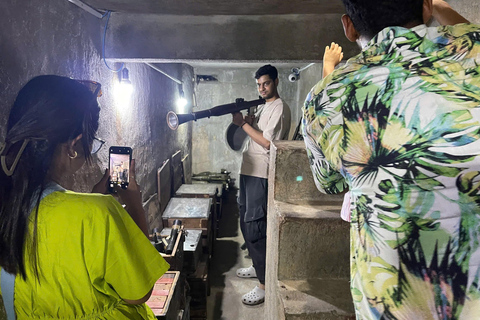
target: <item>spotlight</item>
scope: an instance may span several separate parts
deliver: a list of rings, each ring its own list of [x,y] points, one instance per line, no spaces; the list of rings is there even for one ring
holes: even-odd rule
[[[119,84],[122,89],[126,90],[126,94],[131,95],[133,92],[133,87],[131,82],[129,78],[129,72],[127,68],[124,68],[121,73],[121,77],[120,82]]]
[[[133,87],[131,82],[129,78],[129,72],[127,68],[123,68],[121,72],[119,82],[115,86],[115,97],[116,103],[120,110],[124,110],[128,108],[131,103],[131,99],[133,92]]]
[[[184,113],[185,111],[185,107],[187,106],[188,102],[188,101],[185,97],[184,91],[183,90],[183,86],[180,90],[180,95],[176,102],[177,108],[177,112],[180,113]]]

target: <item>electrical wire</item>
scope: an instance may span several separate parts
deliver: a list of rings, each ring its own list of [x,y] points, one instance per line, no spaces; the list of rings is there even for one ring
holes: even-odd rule
[[[314,65],[316,63],[312,63],[308,64],[308,65],[304,67],[299,69],[298,72],[302,72],[304,70]]]
[[[103,16],[103,17],[107,16],[107,19],[105,24],[103,37],[102,42],[102,54],[103,60],[107,68],[111,71],[116,73],[121,71],[124,67],[124,63],[122,63],[121,67],[118,69],[112,69],[107,63],[105,56],[105,43],[106,35],[109,19],[110,19],[111,11],[107,11]]]

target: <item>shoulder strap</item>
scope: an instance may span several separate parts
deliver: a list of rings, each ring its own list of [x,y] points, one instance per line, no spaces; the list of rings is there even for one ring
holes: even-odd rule
[[[5,309],[7,314],[7,320],[15,320],[16,318],[14,307],[14,288],[16,275],[8,273],[2,268],[0,268],[1,272],[0,286]],[[64,191],[66,190],[57,184],[49,184],[42,194],[41,199],[56,191]]]

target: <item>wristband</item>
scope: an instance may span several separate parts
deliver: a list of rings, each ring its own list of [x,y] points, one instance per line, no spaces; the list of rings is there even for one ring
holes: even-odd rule
[[[247,122],[246,121],[239,127],[242,128],[243,128],[243,127]]]

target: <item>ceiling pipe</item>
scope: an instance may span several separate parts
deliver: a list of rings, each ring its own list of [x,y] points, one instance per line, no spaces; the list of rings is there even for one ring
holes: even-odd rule
[[[175,78],[171,76],[162,70],[150,63],[144,63],[147,65],[158,72],[162,73],[164,75],[175,82],[181,85],[184,83],[182,81]]]
[[[79,0],[67,0],[70,2],[76,5],[82,9],[93,15],[98,18],[102,19],[104,16],[104,14],[92,7]]]

